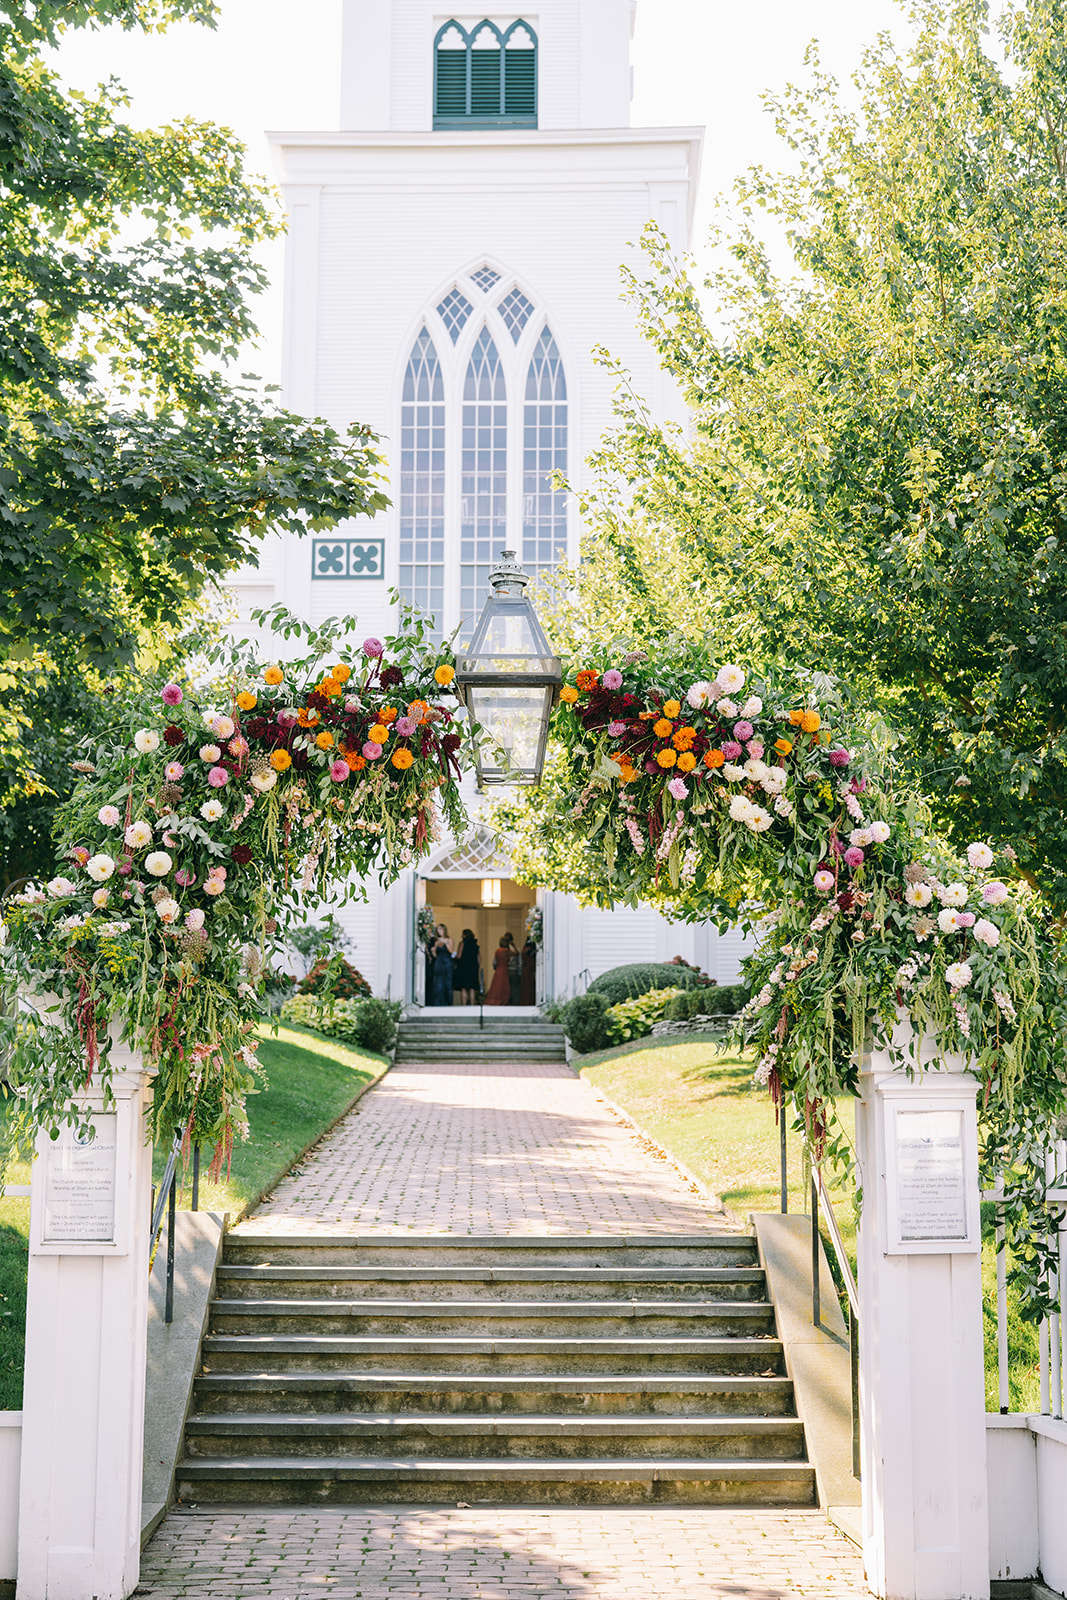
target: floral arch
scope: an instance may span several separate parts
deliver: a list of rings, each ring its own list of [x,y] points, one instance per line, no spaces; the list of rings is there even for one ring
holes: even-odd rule
[[[1006,1212],[1031,1305],[1040,1310],[1055,1262],[1040,1260],[1044,1233],[1056,1234],[1044,1204],[1044,1172],[1031,1155],[1048,1147],[1065,1104],[1067,1017],[1064,964],[1039,899],[1014,870],[1014,853],[975,839],[960,856],[932,831],[927,808],[887,757],[884,726],[847,706],[839,686],[820,673],[747,673],[739,664],[709,662],[707,646],[670,639],[637,647],[593,647],[570,671],[553,718],[554,752],[542,787],[500,807],[497,819],[513,839],[516,874],[527,882],[568,889],[589,903],[608,905],[646,900],[685,920],[747,920],[760,931],[757,952],[744,963],[751,997],[743,1015],[743,1040],[756,1048],[755,1080],[768,1085],[779,1107],[788,1104],[818,1153],[849,1165],[852,1153],[833,1123],[835,1102],[856,1089],[859,1060],[870,1039],[911,1069],[919,1064],[892,1047],[892,1031],[901,1011],[911,1012],[916,1040],[932,1034],[941,1052],[965,1056],[980,1079],[987,1169],[1006,1181]]]
[[[58,820],[59,869],[53,878],[13,896],[6,907],[4,957],[9,1083],[16,1091],[8,1138],[28,1149],[38,1130],[80,1120],[79,1097],[90,1080],[108,1092],[110,1046],[120,1034],[156,1069],[152,1116],[154,1135],[215,1145],[217,1161],[246,1129],[244,1098],[254,1085],[261,986],[286,913],[299,916],[323,898],[360,894],[371,875],[386,884],[438,845],[442,821],[457,833],[464,825],[458,778],[470,726],[448,690],[454,675],[450,652],[428,641],[422,623],[409,614],[398,637],[357,643],[329,625],[313,629],[278,609],[272,617],[279,657],[258,660],[220,651],[195,678],[146,685],[142,694],[118,709],[112,737],[76,764],[82,780]],[[287,661],[295,638],[305,653]]]

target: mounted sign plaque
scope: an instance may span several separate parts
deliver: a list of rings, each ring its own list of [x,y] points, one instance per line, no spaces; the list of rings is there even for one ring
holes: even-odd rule
[[[977,1174],[971,1170],[967,1105],[947,1104],[941,1099],[926,1106],[886,1104],[886,1111],[887,1253],[939,1253],[979,1249]]]
[[[42,1135],[32,1173],[31,1200],[31,1249],[34,1253],[118,1255],[128,1251],[128,1197],[124,1192],[118,1160],[127,1118],[123,1102],[116,1111],[92,1113],[92,1137],[65,1124],[54,1141]]]

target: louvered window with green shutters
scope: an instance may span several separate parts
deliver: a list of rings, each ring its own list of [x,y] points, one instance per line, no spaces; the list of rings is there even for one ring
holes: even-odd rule
[[[439,28],[434,45],[434,128],[537,127],[537,38],[531,26],[520,19],[502,30],[487,19],[468,29],[453,20]]]

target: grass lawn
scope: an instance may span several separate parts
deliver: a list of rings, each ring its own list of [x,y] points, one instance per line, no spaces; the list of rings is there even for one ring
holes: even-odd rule
[[[677,1043],[636,1041],[612,1051],[576,1058],[573,1063],[595,1087],[629,1113],[646,1131],[722,1198],[726,1210],[740,1223],[747,1223],[749,1212],[779,1210],[779,1160],[778,1131],[767,1091],[751,1086],[752,1060],[726,1052],[708,1039]],[[1036,1326],[1022,1321],[1009,1294],[1008,1336],[1011,1410],[1039,1411],[1038,1338]],[[998,1411],[995,1254],[992,1240],[987,1238],[983,1253],[986,1410]],[[789,1135],[789,1210],[805,1211],[801,1140]],[[855,1270],[855,1219],[850,1194],[834,1191],[834,1211]],[[854,1130],[853,1103],[842,1100],[838,1109],[850,1138]]]
[[[300,1152],[323,1132],[367,1084],[379,1078],[388,1064],[386,1057],[360,1051],[301,1028],[286,1026],[275,1035],[265,1026],[258,1054],[267,1079],[264,1089],[249,1098],[250,1140],[235,1145],[229,1171],[224,1167],[220,1180],[214,1184],[206,1174],[211,1152],[204,1152],[200,1190],[200,1209],[238,1213],[285,1173]],[[29,1217],[28,1199],[0,1199],[0,1411],[21,1407]],[[28,1165],[12,1165],[3,1179],[7,1185],[29,1184]],[[157,1148],[154,1157],[154,1176],[158,1182],[168,1153]],[[190,1205],[191,1165],[178,1204]]]

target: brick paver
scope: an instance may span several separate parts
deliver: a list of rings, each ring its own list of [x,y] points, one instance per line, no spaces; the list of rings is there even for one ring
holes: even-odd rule
[[[396,1065],[293,1176],[287,1179],[242,1229],[301,1233],[309,1230],[528,1234],[582,1232],[688,1232],[728,1226],[719,1212],[625,1123],[565,1063]]]
[[[778,1600],[799,1595],[824,1600],[866,1595],[859,1555],[819,1512],[693,1508],[432,1509],[412,1507],[335,1510],[174,1511],[166,1518],[144,1555],[139,1593],[165,1600],[428,1600]],[[566,1066],[540,1063],[456,1066],[451,1064],[396,1066],[241,1230],[478,1233],[690,1232],[727,1227],[721,1213]]]
[[[431,1510],[414,1507],[325,1512],[174,1513],[145,1552],[140,1589],[158,1600],[312,1600],[410,1600],[534,1600],[773,1600],[800,1595],[815,1600],[844,1600],[866,1595],[858,1553],[817,1512],[704,1509]]]

